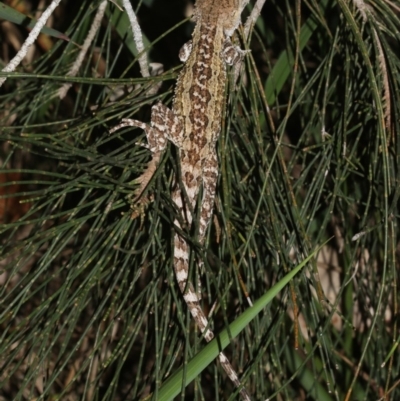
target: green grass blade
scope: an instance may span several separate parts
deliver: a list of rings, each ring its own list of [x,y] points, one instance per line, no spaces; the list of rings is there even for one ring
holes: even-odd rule
[[[229,327],[229,331],[225,329],[186,365],[186,386],[193,380],[218,356],[219,352],[225,348],[230,342],[230,337],[235,338],[261,310],[267,306],[277,295],[293,278],[317,253],[322,248],[320,247],[309,256],[295,268],[285,276],[260,298],[254,303],[253,307],[249,308],[234,321]],[[164,383],[159,390],[158,395],[159,401],[164,401],[171,400],[178,395],[182,387],[183,373],[183,366],[179,370]]]

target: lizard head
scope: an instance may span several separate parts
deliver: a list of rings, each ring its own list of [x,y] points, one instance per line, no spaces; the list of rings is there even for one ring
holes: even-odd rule
[[[244,0],[197,0],[196,2],[193,16],[196,21],[200,19],[205,20],[211,23],[217,24],[222,26],[226,35],[230,37],[237,28],[240,23],[240,17],[243,7]]]

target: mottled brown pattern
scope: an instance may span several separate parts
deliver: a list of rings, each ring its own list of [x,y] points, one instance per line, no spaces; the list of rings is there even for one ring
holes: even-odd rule
[[[177,81],[172,110],[161,104],[153,106],[150,126],[135,120],[125,120],[120,126],[132,125],[145,129],[148,140],[148,147],[153,154],[153,159],[139,180],[141,193],[151,179],[168,139],[179,148],[179,153],[182,181],[186,194],[179,188],[172,194],[172,198],[188,227],[192,224],[191,210],[195,210],[196,201],[201,186],[203,195],[201,200],[198,236],[198,243],[204,244],[206,230],[212,215],[218,172],[218,161],[215,147],[220,132],[222,112],[225,103],[226,65],[239,60],[243,52],[231,44],[230,38],[240,22],[240,0],[197,0],[194,15],[196,23],[192,40],[181,49],[180,58],[185,63]],[[214,335],[208,326],[208,321],[201,308],[198,296],[188,278],[190,249],[188,243],[176,233],[174,239],[174,268],[179,287],[193,317],[207,341],[211,341]],[[237,375],[226,356],[221,352],[218,359],[231,380],[239,389],[242,400],[251,401],[250,396],[241,384]],[[173,223],[180,228],[178,219]]]
[[[212,215],[218,172],[218,164],[215,146],[221,129],[221,118],[225,100],[224,96],[226,76],[225,54],[231,54],[232,50],[227,51],[228,46],[235,51],[224,31],[225,24],[233,22],[232,18],[239,9],[236,1],[202,2],[197,3],[195,16],[197,23],[193,36],[191,52],[178,79],[174,97],[173,110],[182,121],[183,129],[182,135],[183,141],[180,151],[182,181],[193,211],[201,183],[203,188],[203,197],[201,201],[198,241],[204,244],[206,230]],[[191,313],[207,341],[211,341],[214,336],[208,326],[208,322],[201,308],[198,297],[192,285],[188,280],[190,246],[176,233],[174,243],[174,266],[179,286]],[[189,207],[185,207],[185,200],[179,188],[173,195],[173,199],[181,211],[189,226],[193,222]],[[237,387],[241,385],[236,373],[223,353],[218,357],[222,366]],[[243,387],[239,392],[244,400],[251,400],[247,392]],[[226,7],[228,12],[225,16],[220,7]],[[175,225],[180,227],[179,221],[175,220]],[[209,15],[213,11],[216,15]]]

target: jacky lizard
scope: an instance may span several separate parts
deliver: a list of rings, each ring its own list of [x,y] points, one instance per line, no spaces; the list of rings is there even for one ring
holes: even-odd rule
[[[198,238],[199,244],[204,245],[206,230],[212,215],[218,172],[218,163],[216,149],[216,142],[220,134],[222,113],[225,105],[226,64],[231,65],[240,60],[245,52],[231,43],[230,38],[239,24],[243,0],[197,0],[193,16],[196,24],[191,41],[185,44],[181,50],[179,56],[184,65],[177,81],[172,110],[160,103],[153,106],[150,125],[131,119],[124,119],[120,125],[113,128],[111,132],[125,126],[136,126],[145,130],[148,141],[147,147],[154,156],[147,169],[139,179],[140,185],[135,195],[139,196],[150,180],[168,140],[178,147],[182,181],[186,195],[178,187],[172,195],[172,199],[190,228],[192,221],[192,212],[195,208],[200,187],[202,186]],[[174,237],[174,268],[179,287],[189,310],[207,341],[211,341],[215,335],[208,327],[208,321],[201,308],[197,294],[188,278],[190,249],[186,240],[176,233]],[[242,387],[239,379],[226,356],[221,352],[219,356],[220,364],[237,387]],[[244,400],[251,400],[246,390],[243,386],[239,391]],[[175,219],[175,225],[181,229],[179,221]]]

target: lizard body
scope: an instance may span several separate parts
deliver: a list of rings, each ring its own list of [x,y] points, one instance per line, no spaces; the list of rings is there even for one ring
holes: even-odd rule
[[[204,245],[206,230],[212,215],[218,172],[218,163],[216,149],[216,144],[221,128],[222,111],[225,106],[226,63],[231,65],[242,57],[244,52],[230,42],[230,38],[240,22],[241,0],[197,0],[194,12],[195,27],[191,41],[184,45],[180,53],[180,58],[184,65],[177,81],[172,110],[160,103],[153,106],[150,126],[136,120],[126,119],[111,131],[127,126],[138,126],[146,131],[148,142],[146,146],[153,152],[153,158],[147,169],[139,179],[140,185],[135,195],[140,196],[150,180],[168,140],[178,147],[182,182],[186,194],[178,187],[171,196],[183,219],[190,227],[192,223],[192,212],[195,207],[200,187],[202,187],[198,236],[199,244]],[[200,305],[198,296],[192,284],[188,281],[190,246],[179,234],[175,232],[174,241],[174,268],[179,287],[191,313],[208,343],[215,336],[208,326],[208,321]],[[239,379],[226,356],[221,351],[219,358],[222,367],[237,387],[241,386]],[[241,388],[240,393],[243,399],[249,401],[250,398],[245,388]],[[174,224],[181,229],[181,223],[176,219]]]

